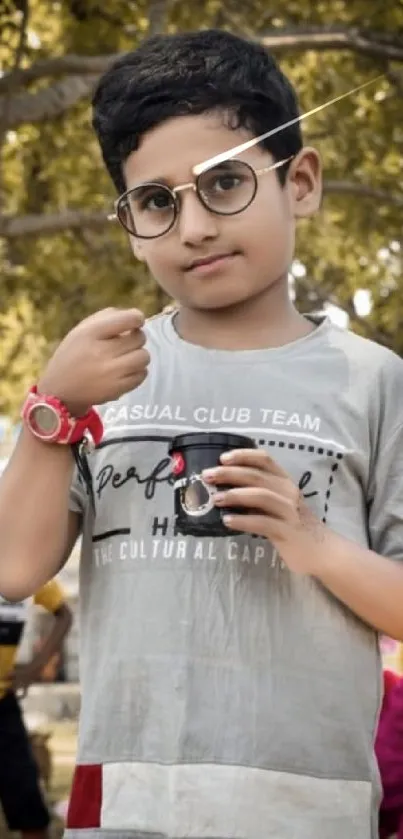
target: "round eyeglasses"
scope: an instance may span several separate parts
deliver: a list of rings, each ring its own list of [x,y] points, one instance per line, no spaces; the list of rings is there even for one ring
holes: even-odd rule
[[[109,221],[117,219],[129,234],[142,239],[153,239],[164,235],[175,225],[180,209],[180,194],[189,188],[195,192],[203,206],[212,213],[220,215],[235,215],[244,211],[254,200],[258,186],[258,177],[285,165],[293,158],[289,157],[256,171],[249,163],[236,159],[229,159],[201,172],[194,181],[171,188],[159,182],[147,182],[128,190],[117,199],[114,213],[108,216]]]

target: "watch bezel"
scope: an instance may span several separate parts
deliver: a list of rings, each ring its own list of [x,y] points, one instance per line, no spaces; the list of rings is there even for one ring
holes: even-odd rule
[[[38,439],[47,440],[51,440],[57,438],[60,433],[62,426],[62,418],[57,409],[46,401],[38,400],[33,403],[28,409],[26,419],[29,425],[31,431]],[[42,430],[35,419],[35,413],[44,409],[52,414],[56,421],[54,429],[50,431]]]

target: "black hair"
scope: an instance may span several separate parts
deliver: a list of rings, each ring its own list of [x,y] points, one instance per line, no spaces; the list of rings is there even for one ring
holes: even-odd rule
[[[229,128],[246,128],[254,137],[299,116],[297,96],[291,84],[268,51],[263,46],[221,30],[215,29],[170,35],[156,35],[144,41],[139,48],[122,56],[108,69],[99,82],[93,98],[93,126],[97,135],[106,167],[119,194],[126,189],[122,165],[131,153],[137,149],[142,137],[146,132],[173,117],[220,110],[229,117]],[[298,153],[302,146],[300,122],[264,141],[262,145],[278,160]],[[281,167],[277,172],[282,183],[287,175]]]

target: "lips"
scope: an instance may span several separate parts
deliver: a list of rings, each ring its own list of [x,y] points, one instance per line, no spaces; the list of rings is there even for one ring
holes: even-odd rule
[[[190,264],[186,266],[186,270],[188,271],[205,266],[212,265],[221,261],[232,257],[236,255],[236,252],[230,252],[226,253],[222,253],[212,254],[193,261]]]

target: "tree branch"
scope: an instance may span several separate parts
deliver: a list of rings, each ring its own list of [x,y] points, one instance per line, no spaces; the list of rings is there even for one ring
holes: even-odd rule
[[[167,0],[150,0],[148,10],[148,18],[149,22],[148,35],[150,36],[161,33],[164,31],[167,14]]]
[[[352,181],[335,181],[329,180],[324,182],[324,194],[348,194],[375,200],[385,204],[389,204],[396,207],[403,207],[403,195],[399,195],[391,192]]]
[[[83,210],[66,210],[58,213],[33,214],[22,216],[0,216],[0,238],[11,239],[16,239],[20,237],[48,235],[54,235],[69,230],[79,229],[83,227],[90,228],[104,227],[107,222],[107,212],[98,211],[90,212]]]
[[[4,131],[14,129],[24,123],[36,123],[57,117],[68,110],[83,98],[89,95],[96,83],[98,76],[89,75],[87,76],[70,76],[43,89],[34,94],[24,93],[15,95],[10,98],[6,97],[4,104],[0,98],[0,130]]]
[[[401,36],[394,36],[390,39],[385,39],[384,33],[349,28],[340,26],[316,27],[301,27],[280,28],[254,37],[274,52],[286,52],[309,49],[319,51],[346,50],[390,61],[403,62],[403,40]],[[15,90],[40,79],[68,74],[81,75],[89,75],[100,74],[106,71],[112,62],[118,58],[120,54],[95,56],[66,55],[39,61],[28,68],[11,71],[0,78],[0,94],[4,94],[7,90]]]
[[[26,35],[29,18],[29,4],[28,0],[24,0],[23,7],[19,29],[19,38],[14,58],[13,67],[11,75],[20,72],[20,66],[23,57],[26,39]],[[12,91],[7,90],[3,102],[3,112],[5,116],[9,113],[12,100]],[[3,144],[6,129],[2,127],[0,121],[0,144]],[[6,123],[6,117],[4,121]]]
[[[28,68],[11,71],[0,78],[0,94],[3,94],[10,90],[14,91],[35,81],[50,77],[55,77],[68,74],[75,75],[99,75],[108,69],[111,63],[118,58],[122,54],[116,54],[96,56],[83,56],[71,54],[43,60],[35,63]]]
[[[260,35],[257,40],[273,51],[308,50],[322,51],[337,50],[347,50],[390,61],[403,62],[403,39],[399,36],[386,40],[383,33],[348,28],[337,26],[329,26],[327,27],[300,27],[286,28],[278,31]]]

